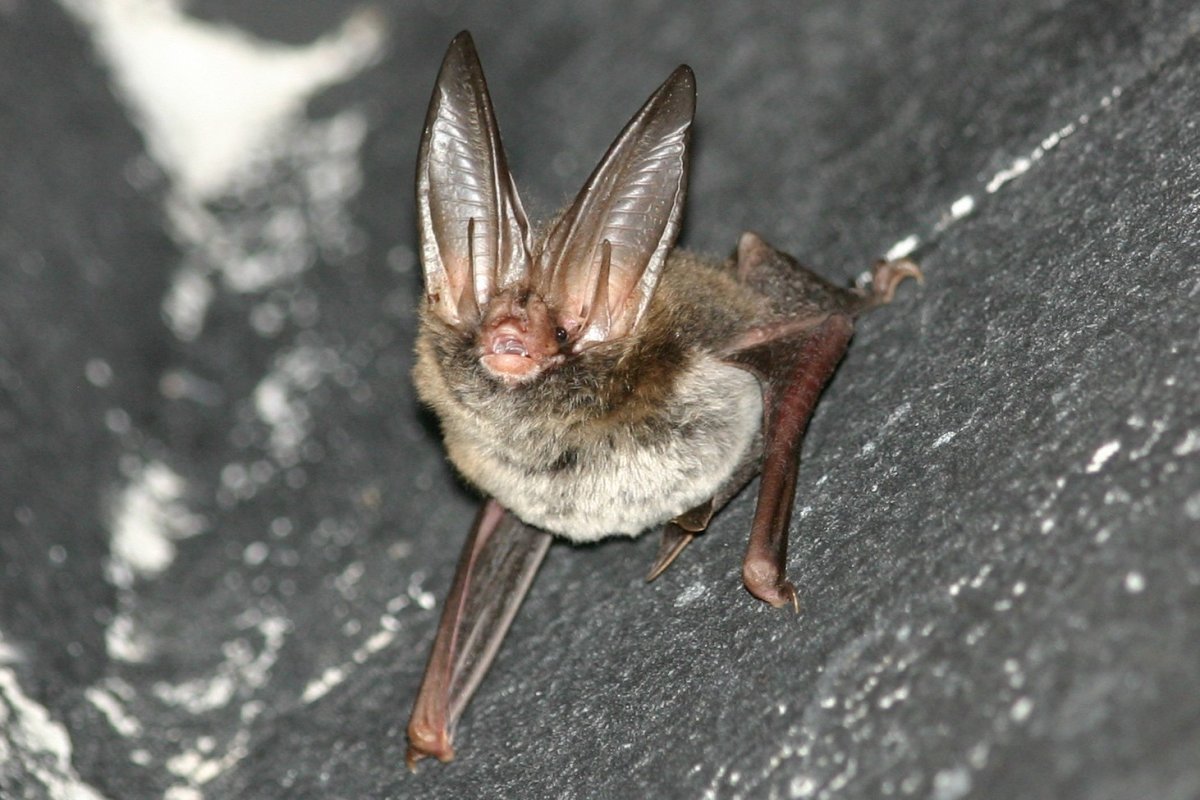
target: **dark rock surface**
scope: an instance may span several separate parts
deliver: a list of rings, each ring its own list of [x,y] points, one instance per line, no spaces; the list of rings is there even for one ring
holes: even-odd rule
[[[658,3],[381,5],[363,17],[348,3],[196,0],[183,13],[170,3],[0,1],[0,798],[732,797],[1200,798],[1200,13],[1191,2]],[[879,255],[913,246],[928,278],[864,321],[810,428],[801,468],[790,567],[805,604],[799,617],[754,603],[737,577],[753,500],[740,497],[656,584],[642,585],[657,537],[585,547],[556,545],[458,732],[459,761],[404,770],[404,725],[475,499],[457,484],[407,380],[420,280],[414,253],[412,166],[429,91],[446,43],[462,27],[475,33],[522,196],[543,213],[573,194],[620,125],[679,61],[696,68],[700,100],[685,245],[725,253],[747,227],[837,279],[850,279]]]

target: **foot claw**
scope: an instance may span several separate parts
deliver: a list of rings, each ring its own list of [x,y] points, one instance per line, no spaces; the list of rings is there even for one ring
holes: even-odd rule
[[[880,260],[873,266],[869,300],[872,306],[883,305],[892,302],[897,286],[907,278],[913,278],[919,283],[923,283],[923,274],[917,264],[908,258],[903,258],[890,261]]]
[[[425,726],[411,725],[408,731],[409,745],[406,752],[405,762],[408,769],[415,774],[418,761],[431,755],[444,763],[454,760],[455,752],[448,731],[443,728],[439,731]]]
[[[789,581],[784,580],[777,588],[778,595],[776,599],[767,601],[773,606],[777,608],[783,608],[790,605],[795,613],[799,615],[800,609],[798,594],[793,584]]]

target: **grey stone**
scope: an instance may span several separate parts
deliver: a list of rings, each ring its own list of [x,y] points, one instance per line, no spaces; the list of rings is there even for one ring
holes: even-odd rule
[[[788,3],[379,4],[388,39],[379,62],[316,95],[256,170],[180,219],[178,175],[146,153],[152,139],[90,27],[53,3],[0,2],[0,624],[0,796],[140,798],[677,797],[1200,798],[1200,226],[1200,13],[1192,3]],[[804,604],[800,616],[761,606],[741,589],[738,567],[754,499],[739,497],[656,583],[643,585],[657,536],[585,547],[554,545],[497,661],[459,725],[457,761],[404,770],[404,726],[475,500],[445,465],[434,421],[417,407],[408,378],[420,280],[414,254],[412,167],[429,91],[446,43],[462,27],[474,31],[522,196],[544,214],[573,194],[618,128],[679,61],[695,67],[699,89],[696,150],[683,244],[723,254],[748,227],[837,280],[849,280],[910,237],[927,283],[903,286],[894,305],[865,318],[810,427],[803,453],[789,567]],[[192,23],[303,47],[351,14],[350,3],[208,2],[189,4]],[[163,311],[187,275],[212,291],[194,329]]]

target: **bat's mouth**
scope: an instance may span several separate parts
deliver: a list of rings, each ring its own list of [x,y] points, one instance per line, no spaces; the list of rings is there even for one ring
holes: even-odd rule
[[[554,364],[562,360],[555,319],[546,305],[537,295],[512,289],[494,298],[487,309],[478,334],[477,353],[481,363],[492,376],[509,385],[530,381]]]
[[[524,343],[521,339],[514,335],[509,334],[496,336],[491,343],[491,351],[490,355],[508,355],[529,356],[528,351]]]
[[[530,331],[521,329],[514,324],[501,324],[482,337],[480,361],[491,374],[507,383],[516,383],[528,380],[540,373],[546,367],[549,354],[544,352],[545,348],[539,348]]]

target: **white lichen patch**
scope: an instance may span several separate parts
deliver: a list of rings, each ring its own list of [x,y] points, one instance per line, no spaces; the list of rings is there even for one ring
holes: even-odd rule
[[[890,261],[904,258],[912,254],[920,244],[920,239],[917,235],[912,234],[895,243],[886,253],[885,258]]]
[[[939,436],[932,444],[932,448],[938,448],[952,441],[957,435],[958,431],[947,431]]]
[[[72,764],[73,744],[67,729],[52,717],[46,709],[25,694],[11,669],[0,668],[0,752],[7,755],[0,759],[0,775],[8,774],[32,779],[35,783],[27,789],[42,791],[35,796],[59,800],[104,800],[104,796],[81,778]]]
[[[142,732],[142,726],[140,722],[126,711],[120,700],[111,693],[95,686],[86,689],[85,696],[90,703],[103,713],[113,729],[122,737],[129,738],[140,736]]]
[[[1125,591],[1131,594],[1140,594],[1146,589],[1146,580],[1144,576],[1141,572],[1135,570],[1126,573],[1123,583]]]
[[[326,668],[319,677],[309,682],[302,693],[301,700],[305,703],[311,703],[323,697],[331,690],[345,681],[353,671],[356,666],[365,663],[370,657],[391,645],[395,639],[398,628],[397,619],[386,614],[380,621],[380,629],[354,650],[349,663]]]
[[[183,709],[196,716],[229,705],[236,697],[247,695],[264,684],[277,659],[291,625],[286,619],[279,617],[265,617],[254,626],[262,639],[262,646],[257,652],[249,641],[243,637],[225,643],[222,648],[223,660],[210,674],[176,683],[159,682],[153,685],[153,694],[163,702]]]
[[[1091,474],[1099,472],[1103,467],[1121,448],[1121,442],[1117,440],[1113,440],[1102,445],[1097,449],[1088,463],[1085,467],[1085,472]]]
[[[1034,705],[1032,699],[1026,696],[1022,696],[1014,703],[1010,709],[1010,716],[1013,721],[1018,723],[1022,723],[1028,720],[1032,713]]]
[[[318,386],[341,363],[337,355],[332,349],[301,345],[277,356],[270,371],[258,384],[253,393],[254,407],[260,420],[270,427],[269,449],[276,463],[285,468],[298,464],[301,449],[312,429],[312,418],[306,395]]]
[[[1054,149],[1086,126],[1092,120],[1093,114],[1084,113],[1043,137],[1030,152],[1016,157],[984,181],[985,194],[995,194],[1009,183],[1025,174]],[[955,199],[932,226],[931,231],[935,237],[943,233],[953,225],[971,215],[979,205],[975,195],[965,194]],[[893,260],[909,256],[923,243],[919,234],[913,233],[900,239],[886,251],[886,259]],[[1098,102],[1098,110],[1107,110],[1112,104],[1113,100],[1121,95],[1122,87],[1115,87]],[[859,281],[866,279],[870,275],[864,274]]]
[[[149,155],[172,183],[165,210],[171,232],[185,253],[163,301],[163,313],[177,337],[190,341],[200,334],[208,308],[217,293],[211,277],[218,274],[224,286],[238,292],[262,291],[304,271],[320,253],[347,251],[358,235],[344,208],[362,184],[358,153],[366,132],[366,118],[359,110],[345,110],[326,120],[309,120],[305,114],[309,100],[322,90],[356,75],[382,55],[385,29],[379,14],[368,9],[354,14],[339,29],[307,45],[293,46],[256,38],[234,27],[210,23],[185,14],[180,0],[60,0],[86,28],[134,122],[143,132]],[[232,214],[212,210],[212,201],[237,197],[242,208]]]
[[[150,579],[157,576],[167,569],[174,560],[176,551],[175,542],[202,532],[206,526],[203,518],[189,511],[183,501],[185,486],[183,479],[163,463],[154,461],[136,469],[126,485],[117,496],[111,521],[110,554],[107,572],[110,581],[121,588],[128,588],[134,578]]]
[[[1177,456],[1182,457],[1200,452],[1200,430],[1189,430],[1182,441],[1181,441],[1172,449],[1172,453]]]
[[[708,593],[708,587],[702,583],[695,583],[683,590],[675,600],[673,604],[676,608],[684,607],[692,604]]]
[[[149,152],[187,195],[202,201],[217,198],[237,176],[252,164],[256,153],[287,131],[303,113],[309,99],[322,89],[352,77],[380,56],[384,30],[376,13],[361,12],[349,18],[341,29],[308,45],[290,46],[254,37],[234,27],[210,23],[184,13],[179,0],[62,0],[63,5],[86,25],[98,53],[106,63],[119,94],[146,137]]]

